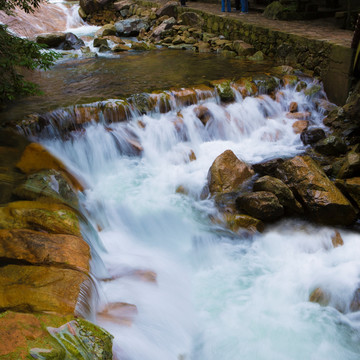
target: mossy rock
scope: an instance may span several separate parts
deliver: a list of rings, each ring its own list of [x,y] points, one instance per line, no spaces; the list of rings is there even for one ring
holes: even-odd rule
[[[145,93],[141,93],[139,94],[135,94],[131,96],[131,97],[127,99],[141,114],[145,114],[152,110],[154,107],[155,103],[151,96],[149,94]]]
[[[231,87],[231,81],[229,80],[218,80],[220,81],[215,81],[211,83],[216,89],[220,97],[221,101],[226,102],[230,102],[235,100],[235,95]]]
[[[283,20],[287,18],[289,13],[289,10],[279,1],[275,1],[266,7],[266,8],[263,14],[265,18],[276,20]]]

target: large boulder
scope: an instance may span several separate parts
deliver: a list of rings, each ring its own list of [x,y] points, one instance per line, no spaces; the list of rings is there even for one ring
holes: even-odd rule
[[[82,238],[70,235],[56,234],[50,234],[29,230],[20,229],[16,230],[0,230],[0,257],[6,263],[12,263],[12,262],[36,265],[55,266],[65,268],[70,268],[82,271],[88,274],[89,270],[90,251],[88,245]]]
[[[348,195],[357,205],[360,209],[360,177],[353,177],[355,178],[351,178],[344,180],[338,180],[336,181],[336,185]]]
[[[175,1],[170,1],[163,6],[159,8],[156,12],[156,16],[160,18],[161,17],[166,15],[167,16],[177,18],[178,11],[177,10],[178,3]]]
[[[278,175],[296,194],[301,201],[305,209],[308,216],[315,221],[326,224],[337,225],[350,225],[355,221],[356,217],[355,211],[350,203],[340,191],[328,178],[319,166],[308,156],[297,156],[297,157],[284,161],[279,167],[277,171]]]
[[[71,209],[64,205],[60,204],[54,204],[46,202],[28,201],[19,201],[7,204],[7,206],[0,207],[0,229],[30,229],[58,234],[66,234],[70,235],[81,236],[79,221],[77,216]]]
[[[114,3],[114,6],[115,10],[120,12],[124,10],[128,10],[130,7],[130,6],[134,4],[134,1],[130,0],[124,0],[122,1],[118,1]]]
[[[319,128],[314,128],[310,129],[307,129],[302,132],[300,136],[301,139],[304,145],[307,145],[314,144],[319,141],[325,138],[326,136],[325,132],[323,129]]]
[[[265,176],[260,178],[255,182],[253,187],[254,191],[264,191],[273,193],[278,199],[280,203],[284,208],[287,213],[292,214],[298,214],[303,212],[301,204],[295,199],[294,195],[288,186],[279,179],[269,176]]]
[[[236,191],[244,182],[252,177],[254,173],[250,166],[244,162],[238,159],[234,153],[230,150],[226,150],[226,151],[217,157],[210,168],[208,174],[208,184],[209,190],[212,195],[216,193],[223,192],[229,192]]]
[[[44,198],[50,199],[53,202],[58,202],[66,204],[73,208],[78,209],[78,201],[77,196],[70,185],[67,179],[59,172],[55,170],[44,170],[28,176],[24,183],[15,188],[13,192],[15,195],[21,199],[28,200],[38,200]]]
[[[50,48],[65,50],[76,50],[80,48],[85,45],[84,41],[80,39],[72,33],[52,33],[50,34],[39,35],[36,39],[37,43],[46,45]]]
[[[95,34],[95,38],[100,38],[106,36],[111,36],[116,35],[116,29],[115,25],[111,24],[106,24],[98,30],[97,30]]]
[[[346,154],[344,163],[343,164],[340,169],[338,175],[337,173],[337,177],[342,178],[348,178],[360,175],[360,153],[352,151],[347,154]]]
[[[314,147],[316,151],[324,155],[331,156],[337,156],[341,154],[343,154],[347,151],[347,147],[345,143],[342,138],[339,137],[334,135],[332,135],[328,137],[321,140],[316,143]]]
[[[148,19],[132,18],[128,18],[130,19],[121,20],[115,23],[115,25],[116,31],[118,36],[123,36],[127,37],[140,35],[139,34],[142,29],[148,30],[150,26],[148,21],[146,20]]]
[[[201,16],[194,12],[185,12],[181,14],[180,15],[179,17],[182,22],[182,26],[183,25],[194,27],[199,27],[201,28],[204,22],[204,20]]]
[[[284,208],[280,203],[277,197],[272,193],[264,191],[259,191],[255,192],[241,195],[236,199],[236,206],[239,211],[244,211],[250,215],[254,217],[263,221],[272,221],[276,220],[281,217],[284,213]]]
[[[9,310],[24,312],[43,312],[59,314],[74,314],[77,306],[79,295],[85,296],[91,296],[88,292],[91,287],[91,282],[88,276],[84,273],[76,270],[47,266],[37,266],[15,265],[10,264],[0,268],[0,311]]]
[[[151,35],[153,37],[157,38],[161,38],[163,34],[173,27],[176,23],[176,22],[175,18],[172,17],[165,20],[159,25],[152,30]]]

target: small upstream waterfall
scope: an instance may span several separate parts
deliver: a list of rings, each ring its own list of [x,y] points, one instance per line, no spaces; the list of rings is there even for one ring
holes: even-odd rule
[[[197,100],[209,110],[210,118],[205,127],[195,113],[196,105],[182,105],[169,95],[169,108],[161,112],[159,105],[142,114],[136,107],[126,108],[126,121],[115,122],[114,113],[106,112],[106,108],[115,108],[116,101],[93,104],[86,111],[82,108],[63,109],[52,113],[42,130],[29,134],[41,142],[85,180],[89,186],[83,195],[83,206],[105,249],[99,253],[107,272],[99,277],[98,322],[115,336],[114,351],[116,359],[137,360],[220,360],[358,359],[360,354],[360,313],[350,313],[347,307],[360,279],[358,235],[349,231],[341,230],[345,245],[334,249],[331,244],[332,228],[314,226],[298,220],[287,220],[267,228],[265,233],[246,237],[230,232],[211,220],[219,216],[212,200],[201,196],[209,168],[216,157],[229,148],[240,158],[250,163],[278,157],[294,156],[304,150],[298,134],[294,133],[292,126],[295,120],[286,118],[290,102],[297,101],[300,111],[310,111],[313,126],[321,126],[323,114],[315,99],[311,101],[301,92],[285,86],[281,91],[282,96],[276,101],[266,95],[242,98],[237,92],[237,101],[226,106],[221,104],[215,93]],[[332,294],[332,306],[324,307],[308,301],[310,292],[319,286],[327,288]],[[85,111],[88,122],[80,121]]]

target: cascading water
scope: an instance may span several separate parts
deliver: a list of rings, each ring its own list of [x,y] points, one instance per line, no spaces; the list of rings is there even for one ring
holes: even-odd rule
[[[236,92],[236,102],[223,107],[215,95],[200,98],[209,111],[210,119],[204,127],[194,112],[196,105],[182,106],[172,98],[165,114],[157,107],[143,115],[135,108],[128,108],[120,117],[117,100],[53,111],[41,132],[26,133],[43,143],[87,183],[87,190],[81,195],[82,205],[93,228],[98,229],[98,238],[85,226],[83,235],[98,250],[101,260],[94,258],[92,270],[99,282],[99,299],[97,321],[114,335],[114,357],[119,360],[227,360],[244,359],[249,360],[358,359],[360,352],[359,337],[360,323],[359,312],[349,313],[348,305],[360,281],[358,234],[341,229],[344,245],[333,249],[331,238],[334,228],[312,226],[299,220],[287,220],[267,228],[265,233],[245,237],[222,228],[215,220],[220,216],[211,199],[202,200],[202,192],[209,168],[216,157],[229,148],[240,158],[251,163],[273,158],[292,156],[304,151],[303,145],[291,126],[295,121],[284,117],[291,101],[297,101],[300,111],[310,111],[312,125],[321,126],[322,114],[316,104],[291,88],[284,88],[278,102],[267,96],[243,98]],[[95,28],[83,28],[75,7],[69,8],[60,1],[53,1],[51,15],[55,28],[41,27],[26,28],[24,35],[32,36],[45,31],[61,30],[83,35],[93,32]],[[309,294],[318,287],[326,288],[331,294],[330,306],[325,307],[309,302]],[[106,266],[106,273],[101,271],[100,261]],[[99,88],[103,91],[103,81],[98,78]]]
[[[223,107],[215,95],[199,101],[209,109],[210,119],[205,127],[195,115],[196,105],[182,106],[171,100],[171,111],[161,114],[157,107],[143,116],[135,109],[127,113],[127,122],[112,123],[109,117],[93,117],[94,121],[83,125],[76,131],[68,131],[64,138],[54,120],[36,137],[70,167],[84,178],[89,187],[84,194],[83,204],[93,225],[99,229],[99,236],[106,250],[100,253],[108,274],[100,280],[98,322],[115,336],[114,352],[116,359],[143,360],[190,359],[194,360],[275,359],[359,359],[359,313],[350,313],[347,307],[360,281],[358,234],[342,231],[344,246],[333,248],[331,240],[334,229],[314,226],[298,220],[284,221],[266,229],[264,234],[244,237],[226,230],[210,220],[217,217],[217,211],[211,199],[200,200],[208,170],[216,156],[230,148],[238,157],[251,163],[282,156],[292,156],[304,150],[292,127],[294,121],[285,117],[290,101],[297,101],[300,110],[311,111],[313,125],[321,126],[322,112],[301,93],[287,87],[282,90],[282,99],[278,102],[267,96],[242,98],[238,93],[236,102]],[[325,307],[309,302],[309,295],[316,287],[324,287],[332,293],[332,306]],[[182,193],[176,191],[181,185]]]

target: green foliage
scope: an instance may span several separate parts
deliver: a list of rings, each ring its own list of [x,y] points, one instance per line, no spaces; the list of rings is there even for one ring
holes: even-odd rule
[[[20,38],[10,33],[5,25],[0,25],[0,104],[13,100],[17,97],[23,95],[39,93],[38,86],[35,84],[25,80],[23,75],[20,73],[21,69],[26,69],[30,70],[39,69],[48,69],[61,55],[53,51],[45,51],[44,46],[23,38]],[[39,5],[41,0],[0,0],[0,10],[4,10],[8,14],[17,6],[27,12],[30,12]]]

